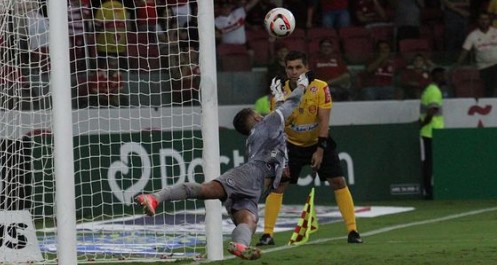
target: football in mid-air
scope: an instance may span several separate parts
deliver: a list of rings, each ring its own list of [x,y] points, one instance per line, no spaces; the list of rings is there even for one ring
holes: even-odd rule
[[[288,36],[294,31],[295,27],[295,19],[292,13],[288,9],[278,7],[271,10],[266,14],[264,21],[265,27],[268,33],[272,36],[278,38],[283,38]]]

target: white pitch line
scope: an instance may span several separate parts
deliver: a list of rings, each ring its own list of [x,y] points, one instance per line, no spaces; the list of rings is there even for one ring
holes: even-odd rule
[[[488,208],[455,214],[443,217],[413,222],[403,224],[395,225],[374,230],[367,232],[361,232],[361,236],[370,236],[383,233],[388,232],[399,229],[421,225],[429,224],[444,221],[460,218],[468,216],[475,215],[487,212],[497,211],[497,207]],[[312,240],[309,241],[305,244],[318,244],[326,242],[339,240],[346,239],[346,235],[341,237],[335,237]],[[285,246],[276,247],[262,251],[262,253],[269,253],[299,247],[299,245],[295,246],[291,245],[283,245]],[[226,260],[236,258],[236,256],[230,256],[223,259]],[[206,263],[212,261],[201,261],[203,262],[192,263],[195,264]]]

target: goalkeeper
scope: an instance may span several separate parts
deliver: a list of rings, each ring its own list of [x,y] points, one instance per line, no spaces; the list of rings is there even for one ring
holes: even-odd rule
[[[256,246],[275,245],[272,237],[274,228],[283,200],[283,194],[289,183],[296,184],[303,166],[310,165],[314,173],[318,173],[321,181],[328,181],[334,193],[336,202],[343,218],[348,232],[348,243],[359,243],[363,242],[357,230],[353,199],[349,190],[341,168],[335,142],[329,135],[329,122],[331,114],[332,100],[328,85],[323,81],[315,79],[309,86],[305,93],[299,106],[288,119],[285,130],[288,138],[287,143],[289,162],[288,168],[285,172],[287,176],[278,188],[267,196],[266,201],[264,224],[264,233]],[[298,51],[290,51],[285,58],[286,73],[289,80],[284,85],[285,93],[289,94],[296,86],[296,82],[299,75],[308,71],[308,60],[306,54]]]
[[[134,201],[143,206],[146,213],[151,216],[155,214],[158,203],[176,200],[195,199],[219,199],[224,202],[226,208],[236,226],[231,235],[232,239],[228,248],[229,252],[243,259],[258,259],[261,254],[259,249],[250,246],[252,236],[256,230],[258,218],[258,202],[263,193],[263,189],[266,188],[265,194],[278,187],[284,167],[287,163],[286,138],[284,131],[285,120],[299,104],[302,95],[305,89],[312,80],[312,73],[302,73],[298,79],[296,88],[286,100],[281,87],[281,82],[277,77],[272,80],[271,89],[278,106],[275,111],[264,117],[249,108],[243,109],[236,114],[233,121],[234,128],[242,134],[248,136],[246,143],[246,156],[248,161],[239,167],[233,168],[214,180],[203,184],[193,183],[181,183],[163,189],[155,193],[138,195]]]

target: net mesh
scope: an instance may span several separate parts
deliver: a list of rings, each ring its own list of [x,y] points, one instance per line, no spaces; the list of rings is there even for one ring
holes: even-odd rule
[[[202,149],[198,55],[197,7],[195,1],[174,1],[148,0],[142,1],[68,0],[69,36],[58,36],[69,39],[73,120],[75,177],[76,188],[77,247],[78,261],[118,261],[124,259],[144,260],[199,257],[205,254],[204,215],[203,204],[194,200],[170,203],[160,206],[156,217],[145,217],[141,209],[133,205],[133,197],[143,192],[152,192],[169,185],[186,181],[203,182],[201,165]],[[35,227],[36,240],[26,243],[40,250],[42,263],[56,263],[57,243],[57,230],[52,125],[52,100],[50,88],[49,23],[46,1],[28,0],[0,0],[0,162],[2,166],[0,177],[0,226],[17,220],[10,214],[15,211],[28,211]],[[8,254],[0,255],[0,263],[11,260],[23,260],[22,252],[9,250]],[[8,249],[0,244],[0,253]],[[16,240],[9,234],[6,239]]]

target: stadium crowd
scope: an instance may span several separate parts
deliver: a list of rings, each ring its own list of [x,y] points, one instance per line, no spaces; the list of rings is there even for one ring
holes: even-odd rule
[[[442,87],[445,97],[495,97],[495,88],[489,87],[497,72],[497,43],[491,43],[491,49],[482,53],[475,38],[482,28],[480,15],[483,10],[488,14],[491,35],[497,22],[497,1],[411,0],[339,0],[335,1],[313,0],[214,0],[218,72],[267,70],[269,81],[277,71],[283,54],[291,50],[302,50],[310,56],[310,66],[329,82],[335,101],[401,99],[417,99],[425,86],[430,82],[429,71],[438,65],[448,69],[448,84]],[[128,104],[126,96],[121,93],[126,82],[122,77],[122,71],[136,71],[143,72],[164,71],[174,80],[184,79],[188,82],[171,82],[172,101],[191,102],[198,94],[199,87],[197,7],[196,1],[180,0],[68,0],[71,67],[75,87],[78,87],[75,107],[110,105],[115,106]],[[24,5],[16,16],[24,19],[13,28],[25,36],[21,44],[21,60],[30,70],[22,75],[42,73],[48,70],[48,23],[45,0],[41,0],[38,4]],[[289,9],[295,16],[297,28],[290,36],[283,39],[273,39],[265,32],[263,20],[268,10],[280,6]],[[5,70],[0,77],[2,83],[14,82]],[[489,55],[492,61],[480,62]],[[109,95],[118,95],[112,99],[108,99]]]

